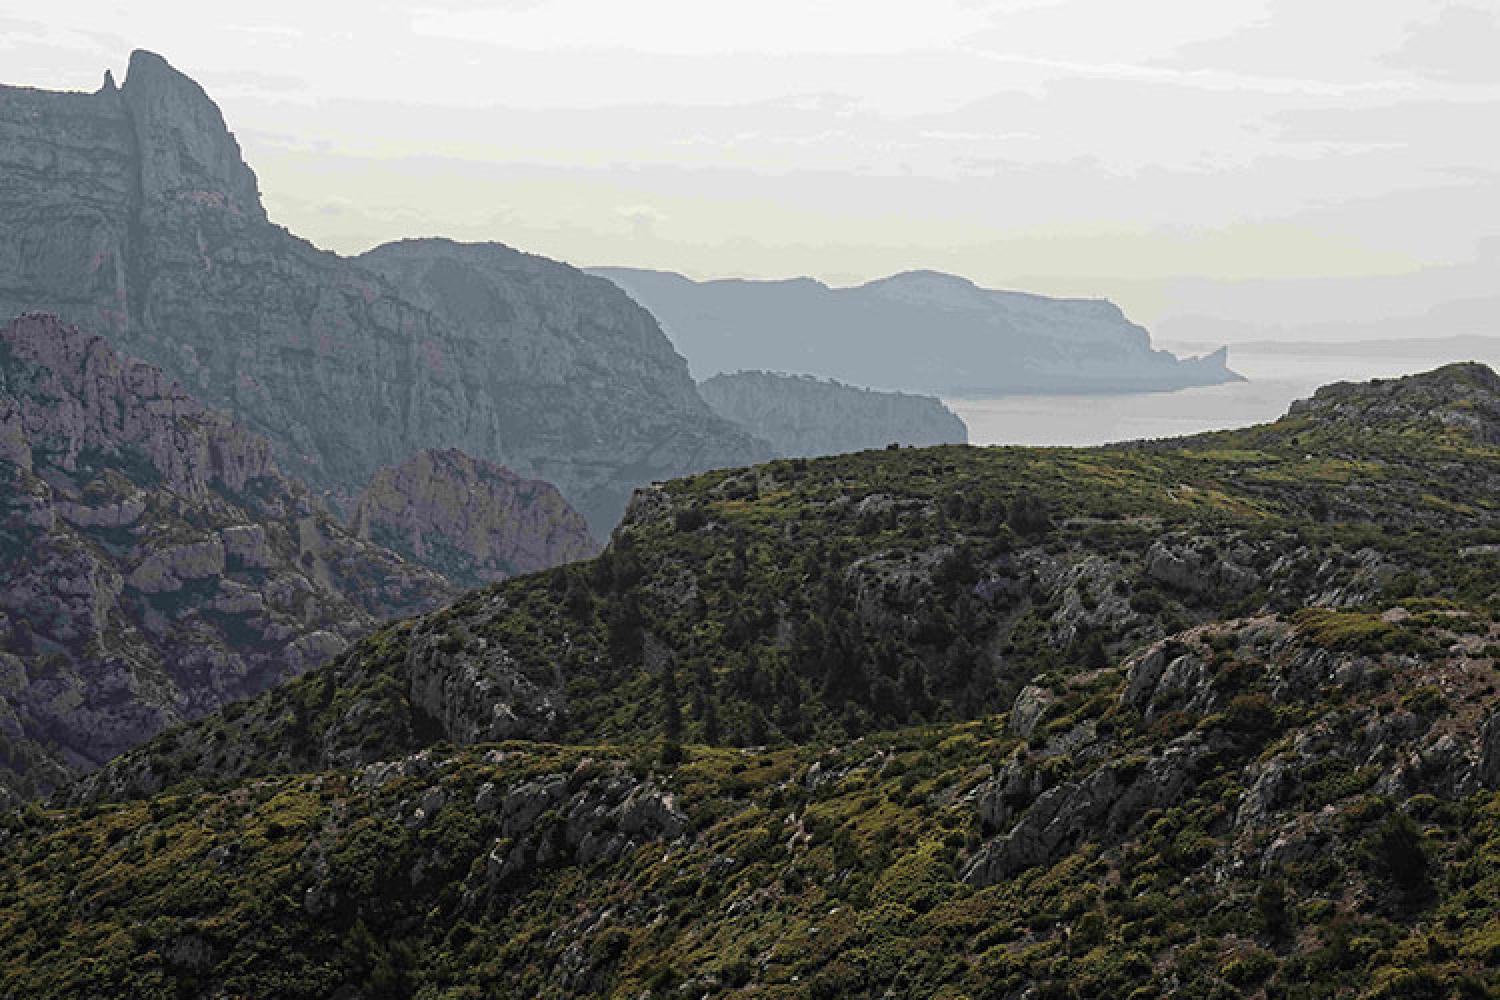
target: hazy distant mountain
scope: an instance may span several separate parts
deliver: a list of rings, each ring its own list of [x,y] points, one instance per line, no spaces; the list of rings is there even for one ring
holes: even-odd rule
[[[1500,330],[1500,295],[1461,297],[1414,310],[1413,305],[1440,293],[1406,279],[1382,278],[1372,287],[1357,282],[1335,285],[1335,291],[1321,293],[1326,297],[1358,304],[1343,313],[1321,301],[1306,303],[1305,313],[1287,312],[1287,318],[1269,318],[1248,308],[1236,313],[1227,312],[1232,306],[1220,305],[1223,313],[1190,312],[1164,317],[1153,325],[1157,339],[1177,344],[1207,343],[1239,345],[1252,342],[1353,344],[1405,341],[1416,343],[1491,341]],[[1295,295],[1281,293],[1279,297],[1300,305]],[[1266,289],[1267,298],[1281,290]]]
[[[1452,361],[1500,359],[1500,337],[1458,335],[1454,336],[1425,338],[1417,337],[1366,339],[1345,341],[1321,340],[1262,339],[1235,343],[1236,352],[1245,354],[1284,355],[1308,357],[1378,357],[1440,359]]]
[[[808,278],[772,281],[724,280],[697,282],[675,273],[608,267],[590,270],[613,281],[654,314],[699,379],[749,368],[803,372],[873,387],[955,396],[1034,392],[1071,393],[1164,390],[1239,380],[1222,349],[1202,358],[1182,359],[1152,348],[1147,330],[1130,322],[1116,305],[1102,300],[1064,300],[1023,293],[983,289],[962,277],[930,271],[912,271],[849,288],[833,288]]]
[[[93,95],[0,86],[0,319],[29,310],[46,311],[106,336],[122,351],[152,362],[271,441],[281,467],[315,487],[350,499],[383,467],[399,464],[423,448],[454,448],[555,483],[601,536],[615,524],[633,488],[654,479],[766,457],[765,446],[714,415],[698,396],[685,365],[650,316],[609,283],[562,264],[493,245],[467,248],[437,240],[397,244],[354,262],[322,251],[268,221],[253,174],[215,104],[198,85],[153,54],[136,52],[122,88],[110,79]]]
[[[963,421],[936,397],[876,391],[803,375],[788,375],[754,371],[717,375],[699,384],[703,397],[716,412],[770,443],[779,456],[808,457],[861,451],[893,444],[920,446],[967,443],[967,429]]]

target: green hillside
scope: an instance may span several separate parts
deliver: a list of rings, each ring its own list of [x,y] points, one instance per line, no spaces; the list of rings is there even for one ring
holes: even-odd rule
[[[385,628],[317,672],[156,740],[10,822],[0,844],[0,996],[615,997],[1484,997],[1500,989],[1500,677],[1500,377],[1473,364],[1390,382],[1327,388],[1277,424],[1183,440],[1079,450],[941,448],[874,452],[712,473],[641,492],[603,557],[472,593],[444,611]]]

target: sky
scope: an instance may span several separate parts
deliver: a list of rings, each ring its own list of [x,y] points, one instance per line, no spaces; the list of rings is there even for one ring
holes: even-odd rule
[[[326,249],[352,254],[397,237],[432,235],[501,242],[578,264],[656,267],[700,277],[813,277],[844,285],[915,267],[954,271],[987,286],[1114,300],[1162,337],[1204,342],[1500,332],[1500,0],[922,0],[763,0],[732,5],[688,0],[326,0],[225,5],[217,18],[177,2],[77,0],[51,5],[0,0],[0,81],[58,89],[96,89],[107,67],[121,77],[131,48],[150,48],[199,81],[219,103],[257,174],[271,217]]]

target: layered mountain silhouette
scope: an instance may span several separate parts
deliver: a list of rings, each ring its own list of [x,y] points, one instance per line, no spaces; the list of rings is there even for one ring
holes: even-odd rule
[[[0,87],[0,310],[0,317],[41,310],[108,337],[118,350],[153,363],[269,440],[284,470],[342,501],[355,496],[376,472],[428,447],[452,447],[556,484],[601,536],[615,524],[633,487],[654,479],[764,458],[769,448],[711,411],[698,396],[685,365],[650,315],[605,280],[497,245],[463,247],[443,241],[406,241],[351,260],[321,251],[268,220],[253,174],[214,104],[199,86],[152,53],[135,52],[124,84],[87,94]]]
[[[812,279],[694,281],[675,273],[603,266],[589,270],[616,283],[655,315],[699,379],[750,368],[807,373],[873,388],[954,396],[1018,393],[1093,393],[1169,390],[1241,380],[1227,365],[1227,350],[1188,360],[1152,348],[1148,331],[1129,321],[1115,304],[1100,300],[1054,299],[1032,294],[984,289],[959,276],[930,271],[907,272],[851,288],[834,288]]]

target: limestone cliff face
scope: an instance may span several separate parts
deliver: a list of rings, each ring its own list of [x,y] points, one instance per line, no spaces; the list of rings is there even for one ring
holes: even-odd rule
[[[351,528],[363,538],[370,539],[438,570],[457,585],[470,588],[595,555],[599,548],[581,515],[574,511],[550,483],[522,478],[504,468],[454,450],[428,450],[397,467],[380,471],[352,508]]]
[[[359,263],[322,252],[266,220],[253,174],[214,104],[199,86],[150,53],[135,53],[123,87],[68,95],[0,86],[0,316],[45,310],[109,338],[118,349],[156,364],[198,396],[269,439],[281,468],[317,488],[348,500],[379,470],[428,447],[453,447],[555,483],[603,535],[618,517],[633,487],[653,478],[764,458],[765,447],[711,413],[696,395],[684,364],[649,315],[613,286],[558,264],[496,247],[408,244],[382,249]]]
[[[473,381],[485,433],[463,435],[461,447],[472,455],[496,459],[517,473],[555,482],[602,536],[615,525],[629,495],[621,486],[770,457],[764,443],[712,412],[699,396],[682,360],[651,316],[610,283],[563,264],[496,244],[464,244],[428,238],[388,244],[359,257],[357,262],[383,277],[401,297],[440,319],[455,341],[448,361]]]
[[[811,377],[760,372],[742,372],[731,375],[719,375],[702,382],[699,392],[717,413],[769,442],[780,457],[810,457],[880,448],[892,443],[913,446],[967,443],[967,429],[963,421],[935,397],[869,390]]]
[[[168,725],[197,717],[318,664],[383,619],[433,608],[453,592],[443,579],[351,534],[301,486],[281,476],[267,442],[198,402],[157,368],[118,357],[105,341],[41,315],[27,315],[0,329],[0,802],[47,789],[144,741]]]

